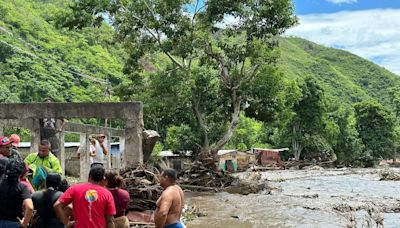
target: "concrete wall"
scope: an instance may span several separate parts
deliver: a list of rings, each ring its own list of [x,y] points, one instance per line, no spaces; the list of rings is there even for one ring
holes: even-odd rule
[[[113,136],[118,136],[121,144],[120,149],[122,152],[120,155],[122,159],[114,158],[115,164],[119,160],[121,168],[136,166],[143,163],[142,141],[143,125],[143,104],[140,102],[110,102],[108,103],[14,103],[0,103],[0,129],[3,127],[21,127],[30,129],[31,133],[31,152],[35,152],[40,140],[40,127],[39,120],[45,118],[65,119],[70,118],[96,118],[119,119],[125,121],[125,129],[114,129],[85,125],[75,124],[67,122],[64,126],[64,131],[80,133],[80,142],[84,151],[89,151],[89,142],[88,138],[89,134],[101,133],[106,134],[108,140]],[[89,160],[88,153],[83,153],[84,155],[80,160],[79,166],[82,167],[80,176],[82,180],[86,180],[89,169],[87,165]],[[69,162],[67,158],[68,154],[62,150],[60,157],[61,161]],[[110,163],[113,158],[109,157],[106,160],[106,167],[110,167]],[[61,149],[63,145],[64,134],[60,133]],[[68,165],[61,162],[62,166],[68,171]]]

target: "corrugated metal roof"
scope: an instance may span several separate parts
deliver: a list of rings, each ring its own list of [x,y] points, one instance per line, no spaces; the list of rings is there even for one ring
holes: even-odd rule
[[[218,157],[219,156],[230,153],[234,152],[237,153],[237,150],[219,150],[217,153]]]

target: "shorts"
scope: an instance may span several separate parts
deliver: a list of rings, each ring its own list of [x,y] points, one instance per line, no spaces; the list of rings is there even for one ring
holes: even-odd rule
[[[163,228],[185,228],[184,224],[180,222],[176,222],[178,223],[169,224],[164,226]]]

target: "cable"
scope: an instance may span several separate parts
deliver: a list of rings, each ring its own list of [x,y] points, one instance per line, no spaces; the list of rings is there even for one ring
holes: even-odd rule
[[[76,69],[71,70],[69,64],[61,60],[52,58],[51,59],[37,56],[37,55],[31,53],[11,44],[7,43],[6,41],[0,40],[0,42],[9,46],[20,52],[21,52],[33,57],[38,58],[46,62],[50,60],[56,61],[56,62],[65,64],[68,68],[64,69],[68,72],[75,75],[88,79],[101,84],[106,85],[106,89],[112,90],[108,87],[108,80],[102,80],[97,78],[75,70]],[[16,38],[22,42],[27,46],[29,46],[37,50],[39,50],[37,47],[30,43],[18,37],[16,37]],[[4,27],[0,26],[0,30],[9,35],[15,37],[14,35]]]

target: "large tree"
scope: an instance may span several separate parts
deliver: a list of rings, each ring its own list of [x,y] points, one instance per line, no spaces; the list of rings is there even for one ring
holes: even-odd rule
[[[336,139],[338,132],[338,127],[327,115],[327,110],[325,102],[324,91],[313,77],[306,76],[303,82],[299,82],[299,87],[292,86],[293,97],[289,99],[292,109],[283,120],[283,124],[282,125],[274,137],[277,144],[283,146],[291,145],[294,157],[297,160],[304,158],[313,158],[330,159],[333,152],[332,145]]]
[[[357,129],[365,147],[366,152],[370,154],[375,158],[390,158],[392,154],[394,147],[394,132],[395,120],[392,112],[381,104],[374,100],[369,100],[361,102],[354,104],[355,116],[357,121],[356,125]]]
[[[214,154],[228,142],[238,124],[241,110],[244,102],[251,106],[252,98],[252,92],[247,89],[254,80],[260,77],[268,77],[268,73],[275,64],[278,57],[276,49],[278,43],[276,38],[287,29],[296,23],[296,18],[293,14],[292,1],[288,0],[261,1],[257,0],[140,0],[124,1],[82,0],[74,2],[63,25],[72,28],[80,28],[87,25],[98,24],[107,12],[108,19],[115,28],[118,40],[122,42],[129,56],[125,68],[125,73],[129,74],[136,84],[143,79],[143,61],[151,62],[152,56],[162,54],[170,61],[165,68],[156,70],[159,74],[166,75],[172,74],[178,75],[181,80],[180,85],[188,88],[188,94],[193,116],[196,121],[199,132],[199,144],[202,154]],[[222,130],[219,136],[210,138],[215,132],[212,127],[217,120]],[[152,65],[158,65],[153,60]]]

